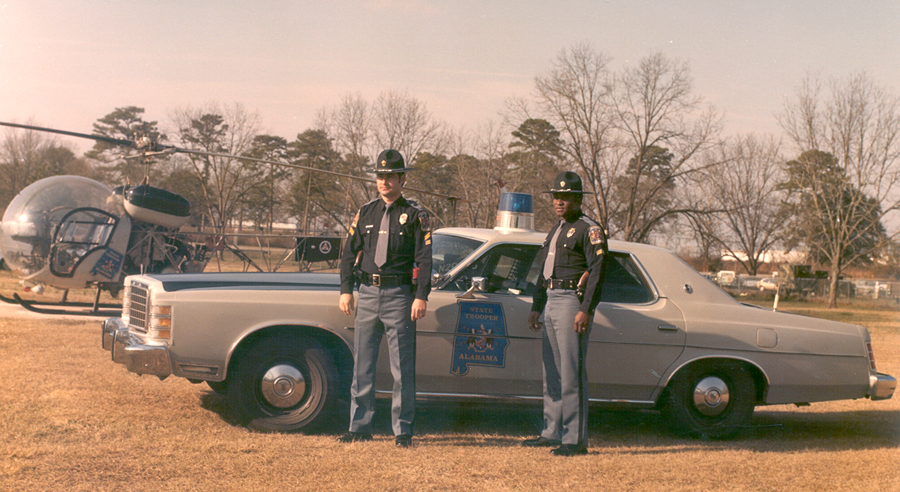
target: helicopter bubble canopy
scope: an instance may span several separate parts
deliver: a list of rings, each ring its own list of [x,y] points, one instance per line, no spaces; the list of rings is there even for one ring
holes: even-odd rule
[[[119,214],[108,205],[108,199],[112,194],[111,189],[98,182],[81,176],[54,176],[37,181],[25,188],[14,198],[5,211],[0,228],[0,250],[9,267],[25,277],[46,268],[52,245],[54,231],[66,214],[76,208],[91,207]]]

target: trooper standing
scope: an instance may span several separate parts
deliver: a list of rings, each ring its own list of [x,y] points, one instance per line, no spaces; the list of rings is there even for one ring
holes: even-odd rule
[[[529,327],[535,331],[541,330],[540,316],[543,312],[542,356],[544,373],[543,410],[544,416],[544,427],[539,437],[524,441],[522,445],[534,447],[555,447],[550,451],[556,456],[571,456],[587,453],[587,422],[588,410],[587,373],[585,363],[593,313],[600,299],[601,266],[606,248],[606,235],[597,223],[582,213],[581,208],[584,193],[581,178],[575,172],[562,172],[556,178],[550,190],[544,193],[552,193],[553,208],[560,220],[550,231],[535,261],[543,261],[542,279],[534,295],[532,309],[529,318]]]
[[[349,432],[337,439],[345,443],[372,440],[371,425],[375,409],[375,369],[381,341],[386,334],[393,378],[392,425],[396,445],[406,447],[412,444],[415,404],[416,321],[425,315],[431,279],[432,251],[429,217],[424,210],[401,195],[407,170],[402,156],[397,150],[389,149],[379,154],[374,172],[380,197],[362,206],[353,221],[341,257],[341,292],[338,308],[349,316],[354,308],[353,288],[359,283],[359,297],[354,330],[354,365],[352,381]]]

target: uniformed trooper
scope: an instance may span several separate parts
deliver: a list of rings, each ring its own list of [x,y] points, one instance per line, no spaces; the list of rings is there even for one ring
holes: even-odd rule
[[[374,172],[380,197],[362,206],[353,221],[342,253],[340,310],[349,316],[354,308],[353,288],[358,284],[359,296],[356,314],[354,337],[354,364],[352,382],[349,432],[339,438],[340,443],[372,440],[371,425],[375,408],[375,369],[381,341],[386,334],[393,378],[392,425],[396,445],[404,447],[411,446],[415,411],[415,395],[416,321],[425,315],[430,288],[432,256],[430,224],[428,214],[414,202],[405,199],[401,194],[406,172],[413,169],[406,167],[402,156],[397,150],[387,149],[378,156]]]
[[[600,299],[601,266],[606,249],[606,237],[602,228],[593,220],[582,213],[581,208],[584,193],[581,178],[575,172],[562,172],[556,178],[550,190],[544,193],[552,193],[553,208],[560,220],[550,231],[536,259],[543,267],[540,284],[534,295],[532,308],[529,318],[529,327],[536,332],[542,329],[540,317],[543,312],[542,356],[544,373],[544,390],[543,399],[544,427],[539,437],[524,441],[522,445],[536,447],[555,447],[551,451],[554,455],[567,456],[586,454],[588,409],[587,374],[585,362],[593,313]]]

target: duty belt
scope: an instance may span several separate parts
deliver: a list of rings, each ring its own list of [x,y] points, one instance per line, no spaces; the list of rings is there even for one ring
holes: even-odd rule
[[[547,280],[547,287],[550,289],[562,289],[573,290],[577,289],[578,280],[572,279],[568,280],[558,279],[550,278],[552,279]]]
[[[412,275],[390,275],[370,274],[365,272],[361,272],[361,282],[367,286],[384,287],[392,287],[412,284]]]

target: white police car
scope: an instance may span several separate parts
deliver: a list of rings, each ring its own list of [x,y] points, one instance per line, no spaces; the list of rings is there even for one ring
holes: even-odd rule
[[[867,398],[875,400],[891,398],[897,380],[877,372],[869,333],[862,327],[742,305],[668,250],[641,244],[610,241],[611,260],[604,281],[602,300],[595,313],[587,357],[591,402],[613,408],[660,409],[677,429],[698,435],[726,438],[750,424],[755,405]],[[230,408],[251,428],[288,431],[314,428],[337,417],[339,401],[348,397],[353,345],[353,320],[338,310],[339,279],[337,274],[281,273],[204,273],[130,276],[126,279],[123,317],[106,320],[102,327],[104,348],[112,352],[112,359],[134,373],[182,377],[207,384],[225,395]],[[533,260],[546,234],[531,231],[530,196],[505,195],[496,229],[447,228],[433,232],[434,280],[426,317],[417,323],[417,391],[420,398],[491,402],[498,398],[540,402],[542,391],[541,334],[529,330],[527,321],[538,272]],[[377,389],[383,396],[392,393],[389,359],[383,343]]]

